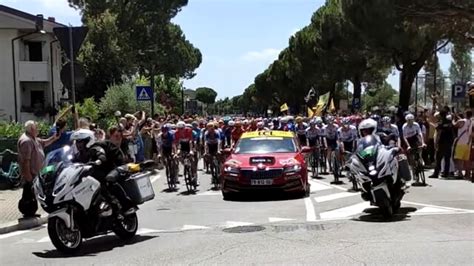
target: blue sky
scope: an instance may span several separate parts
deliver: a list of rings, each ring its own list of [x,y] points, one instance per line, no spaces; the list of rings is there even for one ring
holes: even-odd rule
[[[189,40],[200,49],[203,55],[203,61],[194,79],[185,81],[185,86],[192,89],[202,86],[207,86],[215,89],[218,93],[218,98],[231,97],[242,93],[245,88],[252,83],[256,75],[265,70],[271,62],[277,58],[280,51],[286,47],[290,36],[309,23],[313,12],[323,4],[324,0],[190,0],[188,4],[173,21],[180,25]],[[29,13],[55,17],[57,21],[64,24],[81,25],[80,16],[78,12],[68,6],[67,0],[0,0],[0,3]],[[449,55],[439,55],[442,68],[446,73],[451,60]],[[389,76],[388,80],[394,88],[398,89],[398,74]]]

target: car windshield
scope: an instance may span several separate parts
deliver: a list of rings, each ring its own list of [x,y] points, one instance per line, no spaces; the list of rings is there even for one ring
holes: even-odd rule
[[[255,154],[278,153],[291,153],[297,151],[296,146],[292,138],[267,137],[259,137],[257,138],[245,138],[240,140],[235,150],[235,153],[240,154]]]

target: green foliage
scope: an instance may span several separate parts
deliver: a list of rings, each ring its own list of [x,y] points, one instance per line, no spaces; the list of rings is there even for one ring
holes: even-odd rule
[[[212,104],[215,102],[217,95],[217,91],[216,93],[213,89],[205,87],[201,87],[196,89],[196,99],[200,101],[205,104]]]
[[[100,112],[104,113],[105,115],[113,117],[115,112],[118,110],[122,112],[122,114],[130,113],[134,113],[137,111],[149,111],[151,106],[147,103],[137,102],[136,99],[135,84],[131,82],[122,84],[109,86],[103,98],[101,98],[99,105]]]
[[[97,121],[99,117],[99,106],[97,102],[96,103],[94,99],[95,98],[91,97],[90,98],[86,98],[82,103],[77,105],[77,110],[80,117],[88,117],[93,121]]]
[[[24,132],[24,126],[23,124],[11,122],[12,123],[6,122],[0,122],[0,138],[16,139],[20,137]],[[39,136],[44,137],[46,137],[51,127],[50,123],[41,121],[42,122],[38,122],[38,124]]]
[[[471,80],[473,68],[473,64],[471,56],[471,49],[468,45],[464,45],[455,43],[451,54],[453,59],[450,66],[449,71],[452,84],[453,83],[461,82],[464,83]]]
[[[376,106],[383,108],[387,108],[391,106],[396,106],[397,100],[397,91],[392,88],[391,85],[385,82],[380,86],[376,86],[370,90],[374,90],[373,96],[369,95],[369,93],[365,93],[362,98],[363,110],[370,110]]]

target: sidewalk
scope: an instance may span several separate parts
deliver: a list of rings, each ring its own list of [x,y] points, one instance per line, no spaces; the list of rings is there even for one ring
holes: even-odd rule
[[[41,217],[24,219],[22,215],[18,209],[18,202],[21,197],[22,193],[22,189],[8,190],[0,190],[0,234],[3,234],[19,230],[23,230],[35,227],[42,224],[46,222],[46,214],[38,203],[38,209],[37,214],[41,215]]]

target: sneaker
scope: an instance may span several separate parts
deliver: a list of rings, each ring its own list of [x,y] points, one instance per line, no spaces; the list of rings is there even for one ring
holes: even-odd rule
[[[433,174],[433,175],[428,176],[428,178],[437,178],[435,179],[440,178],[438,176]]]

